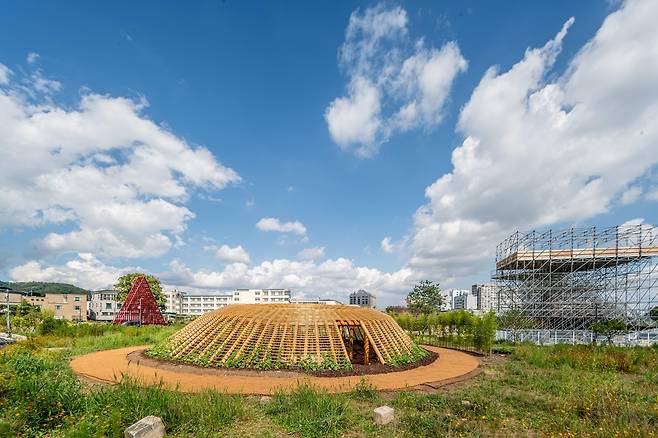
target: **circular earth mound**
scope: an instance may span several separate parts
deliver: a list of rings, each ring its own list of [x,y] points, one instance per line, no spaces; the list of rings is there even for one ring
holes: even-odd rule
[[[390,316],[372,309],[340,305],[288,304],[253,304],[249,305],[232,305],[201,316],[173,335],[163,343],[153,347],[147,352],[150,356],[194,364],[202,366],[264,369],[297,368],[313,370],[352,368],[352,364],[363,364],[380,363],[395,366],[405,365],[422,359],[428,355],[427,351],[417,346]]]

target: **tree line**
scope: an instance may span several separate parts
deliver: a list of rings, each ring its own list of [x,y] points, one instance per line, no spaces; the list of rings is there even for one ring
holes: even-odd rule
[[[427,280],[417,283],[406,299],[407,311],[398,313],[394,312],[389,312],[399,325],[411,335],[416,342],[435,345],[475,350],[484,353],[490,353],[495,337],[497,325],[495,313],[491,312],[478,316],[464,310],[442,311],[442,307],[445,302],[445,298],[441,293],[439,284]]]

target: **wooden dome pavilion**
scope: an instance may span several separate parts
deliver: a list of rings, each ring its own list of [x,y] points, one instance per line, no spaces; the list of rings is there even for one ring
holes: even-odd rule
[[[339,366],[347,366],[351,364],[377,362],[395,364],[402,358],[414,357],[418,347],[390,316],[373,309],[342,305],[294,304],[238,304],[204,314],[170,337],[163,346],[169,358],[209,366],[234,366],[258,368],[279,364],[293,366],[310,362],[318,364],[334,363]]]

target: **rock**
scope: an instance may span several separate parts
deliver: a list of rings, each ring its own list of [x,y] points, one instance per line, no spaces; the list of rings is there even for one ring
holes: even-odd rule
[[[462,400],[461,403],[464,406],[468,407],[472,406],[472,403],[470,401],[466,400]]]
[[[269,404],[272,400],[273,399],[269,396],[262,396],[259,401],[260,401],[260,404],[263,405]]]
[[[380,406],[374,410],[374,420],[376,424],[381,425],[385,425],[393,421],[394,417],[394,408],[387,406]]]
[[[127,438],[160,438],[164,436],[165,432],[165,428],[163,422],[159,417],[151,416],[147,416],[132,425],[125,430],[124,437]]]

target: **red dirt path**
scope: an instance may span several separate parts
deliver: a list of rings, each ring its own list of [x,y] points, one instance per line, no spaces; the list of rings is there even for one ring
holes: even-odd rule
[[[198,369],[186,370],[184,365],[177,369],[166,369],[127,359],[130,353],[146,349],[149,346],[136,346],[97,352],[74,358],[70,365],[77,374],[93,380],[109,383],[117,383],[123,375],[132,377],[144,385],[153,385],[162,382],[165,387],[185,392],[197,392],[210,388],[229,393],[269,395],[279,390],[291,389],[301,384],[307,384],[318,389],[324,389],[330,392],[343,392],[352,390],[363,378],[379,390],[402,389],[424,384],[451,380],[470,373],[478,368],[480,361],[477,357],[459,351],[428,346],[424,347],[439,354],[439,358],[431,364],[403,371],[362,376],[334,377],[316,377],[300,373],[286,372],[274,377],[272,372],[260,372],[256,371],[235,373],[227,372],[223,374],[215,370]]]

